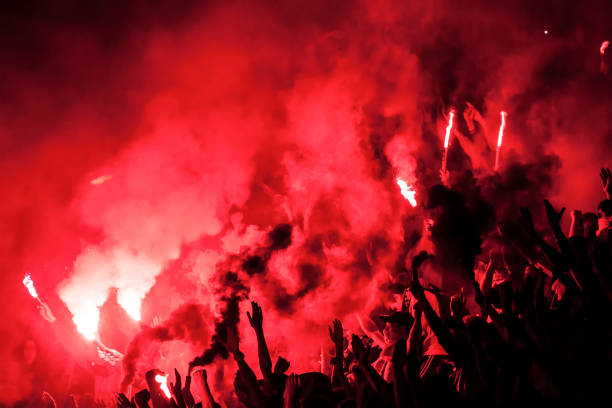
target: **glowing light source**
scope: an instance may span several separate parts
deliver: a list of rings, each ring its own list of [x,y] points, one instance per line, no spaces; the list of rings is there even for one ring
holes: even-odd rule
[[[155,377],[155,381],[159,383],[160,384],[160,388],[167,398],[169,399],[171,398],[171,394],[167,384],[167,380],[168,374],[164,375],[158,374]]]
[[[96,178],[90,181],[90,185],[91,184],[95,186],[98,186],[111,179],[113,177],[110,175],[103,175],[101,176]]]
[[[97,307],[92,308],[94,309],[87,309],[83,308],[77,313],[73,315],[73,321],[75,324],[77,329],[83,336],[89,340],[94,340],[97,336],[99,317],[99,311]]]
[[[611,43],[607,40],[603,42],[600,47],[600,52],[603,56],[605,52],[605,51],[609,45]]]
[[[416,207],[417,206],[416,195],[416,191],[415,191],[413,186],[411,185],[409,186],[405,181],[398,177],[396,181],[404,198],[409,201],[412,207]]]
[[[544,34],[546,35],[550,32],[548,30],[544,30]]]
[[[506,124],[506,122],[507,112],[503,111],[500,112],[501,120],[500,127],[499,129],[497,146],[496,153],[495,164],[494,168],[497,172],[498,169],[499,163],[499,156],[502,144],[504,132]]]
[[[445,133],[444,145],[444,149],[442,165],[442,170],[446,172],[447,153],[450,139],[451,131],[453,126],[454,118],[454,110],[450,109],[452,110],[449,113],[449,118]]]
[[[37,292],[34,286],[34,284],[29,273],[27,274],[26,274],[22,282],[24,286],[28,289],[28,291],[33,298],[38,299],[39,299]]]

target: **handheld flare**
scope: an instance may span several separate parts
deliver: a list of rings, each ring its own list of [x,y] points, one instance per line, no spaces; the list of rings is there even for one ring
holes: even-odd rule
[[[506,124],[506,122],[507,112],[503,111],[500,112],[501,120],[500,127],[499,129],[497,146],[496,151],[495,164],[494,168],[496,172],[497,171],[499,167],[499,157],[503,139],[504,132]]]
[[[31,278],[30,273],[26,274],[22,282],[24,286],[25,286],[32,297],[38,300],[40,300],[37,292],[34,286],[33,280]]]
[[[395,180],[400,188],[401,193],[404,198],[409,201],[412,207],[416,207],[417,205],[416,196],[415,198],[416,192],[411,184],[410,186],[403,180],[399,177]]]
[[[165,375],[157,374],[155,377],[155,381],[160,384],[160,388],[166,397],[169,399],[171,398],[171,394],[167,384],[167,380],[168,376],[167,374]]]
[[[449,142],[454,120],[454,111],[452,108],[449,113],[449,120],[445,131],[444,148],[442,166],[442,171],[446,171],[447,154],[448,150]]]

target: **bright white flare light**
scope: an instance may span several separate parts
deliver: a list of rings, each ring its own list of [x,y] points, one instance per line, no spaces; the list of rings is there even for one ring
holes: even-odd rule
[[[167,384],[167,379],[168,375],[163,375],[157,374],[155,377],[155,381],[159,383],[160,384],[160,388],[167,398],[169,399],[171,398],[171,394]]]
[[[99,311],[97,307],[90,309],[81,309],[78,313],[73,315],[73,321],[75,324],[77,329],[83,336],[89,340],[94,340],[97,336],[99,317]]]
[[[454,116],[454,112],[452,109],[449,114],[449,119],[447,127],[446,127],[444,144],[444,148],[447,149],[449,145],[450,136],[453,125]]]
[[[401,193],[404,197],[405,199],[409,201],[412,207],[416,207],[417,205],[416,196],[416,191],[415,191],[413,186],[409,186],[405,181],[398,177],[397,179],[397,183],[400,188]]]
[[[29,273],[27,274],[26,274],[22,282],[27,289],[30,294],[33,298],[38,299],[38,295],[33,283],[33,282]]]
[[[506,122],[507,112],[503,111],[500,112],[501,120],[500,127],[499,129],[497,146],[501,148]]]
[[[605,52],[610,43],[609,41],[605,41],[601,44],[600,49],[600,53],[603,55]]]

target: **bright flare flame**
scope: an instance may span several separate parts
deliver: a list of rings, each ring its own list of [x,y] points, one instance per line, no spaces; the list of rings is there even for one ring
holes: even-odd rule
[[[409,186],[405,181],[398,177],[397,179],[397,183],[400,188],[401,192],[405,199],[409,201],[412,207],[416,207],[417,206],[417,202],[415,197],[416,193],[413,186]]]
[[[78,313],[73,315],[73,321],[75,324],[77,329],[83,336],[89,340],[94,340],[97,335],[99,319],[99,311],[97,307],[82,309]]]
[[[90,181],[90,184],[96,186],[100,185],[107,181],[111,179],[113,177],[110,175],[103,175],[99,177]]]
[[[500,112],[501,118],[501,122],[499,130],[497,146],[501,148],[503,138],[504,130],[505,130],[506,122],[507,112],[503,111]]]
[[[167,384],[167,379],[168,375],[163,375],[157,374],[155,377],[155,381],[159,383],[160,384],[160,388],[168,399],[170,399],[171,398],[171,394]]]
[[[608,47],[610,43],[609,41],[605,41],[601,44],[600,48],[600,52],[602,55],[604,54],[607,47]]]
[[[28,291],[33,298],[38,299],[38,295],[33,283],[33,282],[29,273],[27,274],[26,274],[23,280],[24,287],[25,286],[28,290]]]
[[[451,110],[449,114],[449,121],[447,126],[446,129],[444,144],[444,148],[447,149],[449,145],[449,141],[451,132],[453,126],[454,114],[454,110]]]

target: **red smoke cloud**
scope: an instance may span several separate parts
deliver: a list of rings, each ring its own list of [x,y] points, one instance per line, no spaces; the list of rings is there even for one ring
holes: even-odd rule
[[[148,326],[155,315],[164,319],[186,302],[197,301],[208,311],[207,334],[215,331],[213,315],[219,317],[217,263],[265,244],[266,232],[279,223],[293,224],[292,246],[271,256],[264,273],[241,277],[251,296],[263,306],[265,330],[273,357],[283,354],[297,371],[320,369],[319,355],[328,345],[326,326],[335,317],[344,318],[347,328],[357,329],[356,311],[364,316],[392,301],[388,292],[404,235],[402,219],[415,216],[418,234],[423,207],[412,208],[401,195],[396,176],[415,186],[420,203],[431,185],[438,183],[445,122],[442,114],[457,108],[456,128],[470,138],[461,112],[469,101],[484,115],[473,151],[452,140],[447,164],[454,184],[465,195],[488,201],[501,217],[508,217],[514,205],[528,204],[548,194],[572,208],[593,209],[600,195],[596,171],[608,158],[610,82],[599,70],[601,38],[610,38],[600,12],[579,12],[569,4],[556,15],[520,0],[497,6],[484,2],[474,9],[458,7],[452,2],[413,5],[398,1],[333,3],[317,1],[302,5],[243,2],[179,6],[61,6],[51,11],[43,4],[28,10],[14,8],[2,14],[9,35],[2,46],[2,100],[0,108],[1,186],[5,196],[0,211],[5,231],[0,238],[4,279],[2,286],[3,310],[23,309],[6,319],[41,324],[20,283],[26,271],[32,273],[39,292],[57,310],[66,306],[82,329],[92,337],[97,329],[95,318],[111,287],[118,287],[118,303]],[[509,112],[498,179],[492,172],[500,110]],[[254,362],[254,339],[243,317],[238,325],[248,360]],[[147,360],[151,365],[191,360],[174,352],[163,361]]]

